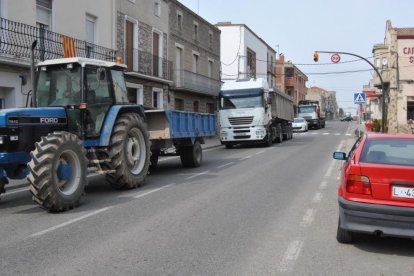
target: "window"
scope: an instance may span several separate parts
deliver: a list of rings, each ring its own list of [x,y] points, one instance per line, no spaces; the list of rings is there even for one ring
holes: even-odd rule
[[[111,70],[113,83],[113,87],[115,94],[116,103],[128,103],[126,84],[123,76],[123,72],[121,71],[115,70]],[[95,74],[95,78],[96,80],[96,76]]]
[[[37,27],[41,27],[45,29],[49,29],[50,30],[52,26],[52,0],[36,0],[36,23]]]
[[[407,97],[407,120],[412,119],[410,120],[414,120],[414,97]]]
[[[143,105],[143,98],[144,100],[143,93],[143,85],[136,84],[132,83],[127,83],[127,91],[128,101],[131,103],[140,104],[138,105]]]
[[[87,14],[86,15],[86,24],[85,22],[86,30],[86,37],[85,39],[87,43],[96,44],[96,24],[97,18],[94,16]]]
[[[193,104],[193,112],[199,112],[199,101],[194,101]]]
[[[174,106],[175,110],[184,110],[184,100],[182,99],[176,98],[175,101]]]
[[[256,78],[256,54],[255,52],[248,48],[247,49],[247,74],[249,77]]]
[[[193,52],[193,71],[194,73],[198,73],[199,63],[199,54],[195,52]]]
[[[291,68],[287,68],[285,71],[285,77],[288,79],[292,79],[294,74],[293,69]]]
[[[193,36],[194,40],[198,40],[199,30],[199,26],[197,22],[194,22],[193,29]]]
[[[212,78],[213,74],[213,67],[214,61],[210,59],[209,58],[208,67],[208,77],[211,78]]]
[[[153,88],[152,106],[152,107],[157,108],[163,109],[163,90],[158,88]]]
[[[215,107],[214,103],[206,103],[206,112],[212,114],[214,114],[215,110],[214,105]]]
[[[181,31],[182,30],[183,14],[179,11],[177,11],[177,29]]]
[[[160,0],[155,0],[154,7],[154,15],[158,17],[162,16],[161,15],[161,5]]]
[[[209,47],[212,48],[213,46],[213,34],[210,30],[209,35]]]

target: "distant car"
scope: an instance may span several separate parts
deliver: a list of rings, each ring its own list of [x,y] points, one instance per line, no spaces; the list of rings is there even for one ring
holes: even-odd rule
[[[304,118],[298,117],[300,118],[294,118],[292,125],[293,131],[298,131],[307,132],[308,130],[308,123]]]
[[[345,117],[340,120],[341,121],[345,121],[350,122],[348,121],[353,121],[353,118],[351,117]]]
[[[345,152],[337,152],[333,154],[334,159],[345,160],[341,173],[341,180],[338,192],[339,214],[337,233],[337,240],[341,243],[352,243],[356,232],[383,236],[388,236],[414,238],[414,135],[406,134],[393,135],[389,134],[368,134],[358,139],[347,156]]]

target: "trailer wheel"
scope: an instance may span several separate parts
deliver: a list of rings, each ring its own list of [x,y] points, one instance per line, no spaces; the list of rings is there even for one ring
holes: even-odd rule
[[[277,127],[277,131],[276,142],[278,143],[282,143],[283,139],[283,135],[282,128],[280,124],[278,124]]]
[[[155,170],[156,169],[158,165],[158,161],[160,153],[160,150],[156,150],[152,151],[150,159],[150,165],[149,169],[151,170]]]
[[[132,113],[126,113],[119,116],[115,123],[110,141],[110,144],[108,149],[110,162],[105,165],[113,172],[107,174],[106,177],[107,181],[116,189],[132,189],[143,185],[150,165],[150,143],[148,130],[143,120],[138,114]]]
[[[48,135],[35,144],[36,149],[31,152],[32,159],[28,165],[30,171],[27,178],[31,186],[30,190],[33,196],[33,200],[48,211],[55,212],[59,212],[74,208],[79,204],[81,196],[84,194],[84,188],[87,183],[86,171],[87,167],[86,151],[83,147],[78,137],[74,134],[66,132],[55,132]]]
[[[193,168],[198,167],[201,165],[202,159],[202,148],[199,142],[197,141],[191,146],[181,147],[180,150],[180,155],[181,161],[183,166],[187,168]]]

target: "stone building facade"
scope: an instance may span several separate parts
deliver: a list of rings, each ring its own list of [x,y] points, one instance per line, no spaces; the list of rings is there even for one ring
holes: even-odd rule
[[[216,112],[216,98],[220,90],[221,83],[220,78],[220,30],[196,14],[176,0],[169,0],[169,28],[168,47],[169,57],[172,62],[173,77],[173,81],[168,101],[168,107],[179,110],[194,111],[212,113]]]
[[[394,28],[390,20],[386,21],[386,30],[383,44],[378,44],[373,47],[374,61],[375,65],[381,73],[384,83],[385,91],[387,122],[389,133],[411,133],[411,130],[414,126],[413,119],[414,121],[414,27],[410,28]],[[378,75],[374,73],[372,83],[376,88],[381,89],[381,83]],[[381,99],[380,111],[383,112],[382,100]]]
[[[339,108],[337,102],[336,96],[336,92],[334,91],[328,91],[320,87],[314,86],[308,89],[306,96],[306,100],[317,101],[319,102],[321,110],[325,113],[325,116],[326,120],[330,120],[337,119],[339,115]]]

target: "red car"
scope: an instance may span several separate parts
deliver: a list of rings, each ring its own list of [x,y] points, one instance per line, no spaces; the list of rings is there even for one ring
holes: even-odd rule
[[[337,232],[337,240],[341,243],[352,243],[355,233],[365,233],[380,236],[388,236],[414,238],[414,135],[402,134],[395,135],[389,134],[367,134],[359,139],[354,145],[348,155],[343,152],[337,152],[333,154],[334,159],[345,160],[341,173],[341,182],[338,190],[339,218]]]

